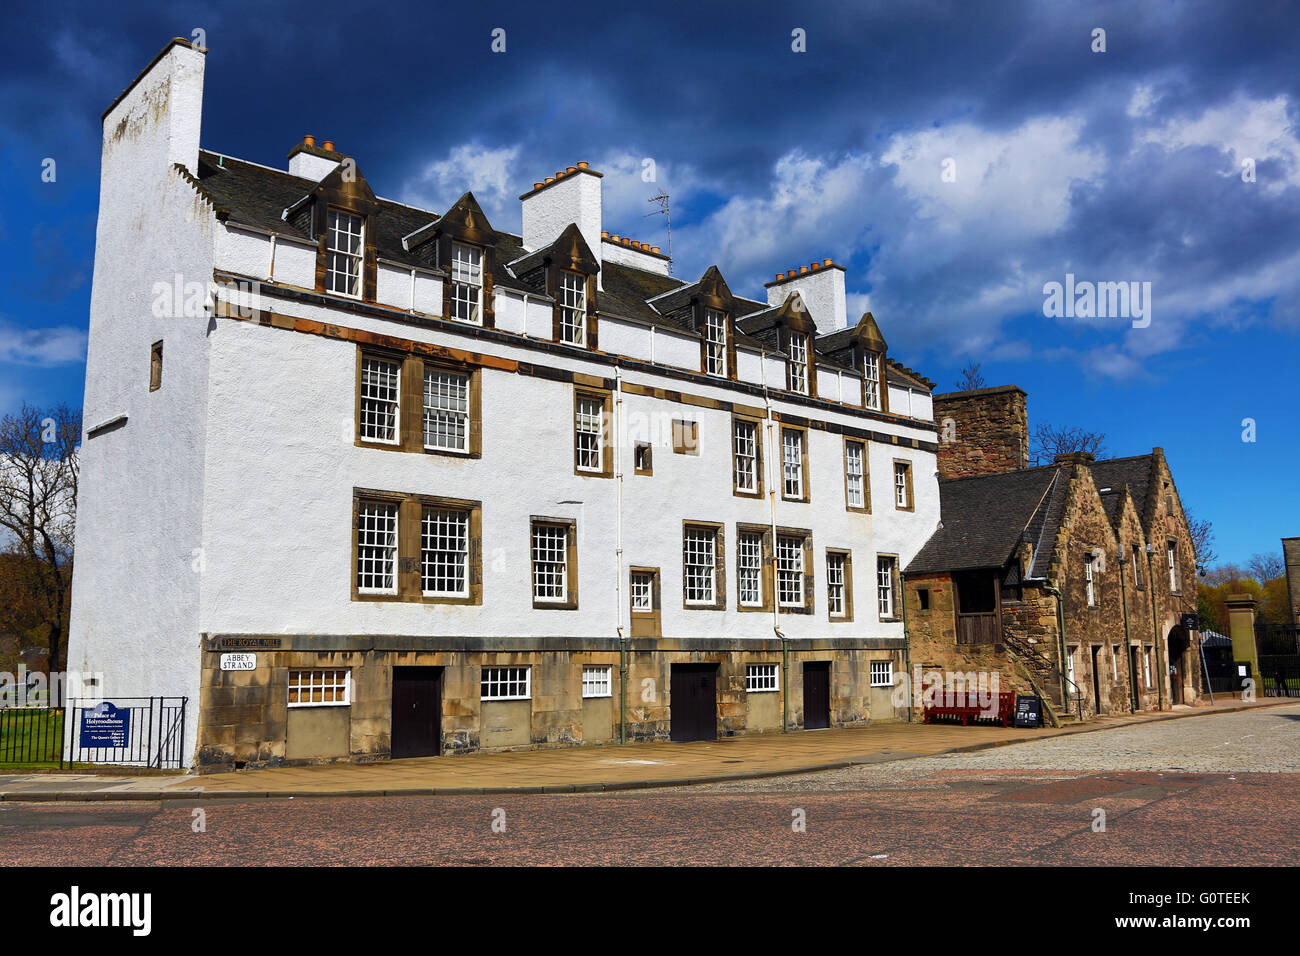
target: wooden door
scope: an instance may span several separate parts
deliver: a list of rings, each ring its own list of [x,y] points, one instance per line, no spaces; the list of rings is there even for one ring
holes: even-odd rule
[[[393,759],[436,755],[440,753],[440,732],[442,667],[393,667],[391,754]]]
[[[670,693],[670,739],[674,741],[717,740],[716,664],[673,664],[671,668]]]
[[[829,728],[830,724],[830,662],[806,662],[803,666],[803,709],[805,729]]]

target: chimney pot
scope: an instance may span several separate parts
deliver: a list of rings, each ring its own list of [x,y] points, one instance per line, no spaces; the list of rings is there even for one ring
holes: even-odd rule
[[[619,242],[621,237],[617,234],[613,234],[611,237],[613,241],[613,242],[617,243]]]
[[[651,251],[656,254],[659,254],[661,247],[656,245],[651,247]]]
[[[833,261],[830,257],[823,260],[823,266],[829,267],[833,265]]]
[[[609,231],[605,230],[601,234],[602,240],[610,237]]]
[[[805,266],[801,266],[799,269],[799,274],[801,275],[809,273],[809,268]]]
[[[796,274],[796,270],[792,269],[789,269],[786,274],[786,278],[793,278]]]
[[[553,177],[547,177],[544,184],[549,184],[555,181]]]
[[[623,237],[621,244],[625,246],[630,246],[631,240],[627,237]]]
[[[572,173],[576,171],[576,166],[569,166],[565,169],[566,174]]]
[[[303,141],[304,145],[309,146],[315,146],[315,139],[314,135],[305,135]]]
[[[333,141],[325,140],[322,145],[322,149],[332,152],[335,151],[335,145]]]
[[[811,264],[811,270],[815,272],[820,270],[820,263],[814,261]]]
[[[579,161],[576,166],[581,169],[588,169],[589,165],[587,161]]]

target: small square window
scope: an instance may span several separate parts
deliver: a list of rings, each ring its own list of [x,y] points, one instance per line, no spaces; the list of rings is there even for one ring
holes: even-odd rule
[[[693,421],[675,420],[672,423],[672,433],[674,453],[699,456],[698,423]]]
[[[870,666],[870,687],[893,687],[893,661],[871,661]]]
[[[481,673],[481,701],[503,700],[525,700],[531,698],[531,668],[526,667],[483,667]]]
[[[350,702],[350,671],[346,669],[313,669],[309,670],[290,670],[288,676],[288,707],[329,706],[347,706]]]
[[[652,446],[645,442],[636,442],[634,450],[634,468],[636,474],[649,476],[653,474]]]

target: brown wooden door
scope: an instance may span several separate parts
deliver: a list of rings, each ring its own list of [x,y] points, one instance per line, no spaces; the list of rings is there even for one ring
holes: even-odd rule
[[[393,759],[436,755],[440,754],[440,731],[442,667],[393,667],[391,754]]]
[[[674,741],[717,740],[716,664],[673,664],[671,668],[670,697],[670,739]]]
[[[803,708],[805,729],[815,729],[828,728],[830,724],[830,662],[805,662],[803,666]]]

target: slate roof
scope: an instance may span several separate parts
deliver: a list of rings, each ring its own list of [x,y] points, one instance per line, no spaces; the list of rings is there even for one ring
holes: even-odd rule
[[[940,480],[939,487],[942,524],[906,568],[907,574],[981,568],[1001,568],[1025,534],[1034,534],[1034,541],[1043,530],[1048,492],[1054,488],[1059,466],[1055,465],[987,476]]]
[[[905,570],[908,574],[1002,567],[1021,540],[1033,544],[1033,559],[1025,574],[1026,581],[1046,578],[1067,503],[1068,464],[1054,464],[994,475],[939,480],[942,529],[937,530]],[[1152,458],[1151,454],[1093,462],[1088,466],[1098,490],[1112,489],[1099,497],[1112,526],[1118,521],[1125,485],[1129,488],[1141,515],[1145,507]]]
[[[318,186],[318,182],[207,150],[200,150],[197,174],[191,179],[212,204],[219,219],[304,239],[310,238],[293,217],[283,218],[283,212],[298,203]],[[651,306],[647,300],[675,291],[685,292],[697,283],[619,263],[604,262],[601,271],[600,311],[696,334],[691,325],[667,314],[688,300],[689,296],[667,297]],[[427,269],[430,264],[414,250],[405,250],[402,238],[441,219],[438,214],[377,197],[381,212],[369,229],[379,258]],[[496,230],[494,282],[504,288],[534,292],[518,278],[526,269],[509,269],[506,264],[523,259],[526,266],[538,252],[525,250],[520,236]],[[775,339],[760,328],[751,333],[742,328],[743,319],[773,310],[765,302],[732,295],[733,314],[737,322],[736,344],[756,349],[776,349]],[[826,336],[814,339],[814,352],[819,366],[852,370],[852,365],[824,345]],[[895,384],[931,386],[925,379],[889,359],[886,379]]]

